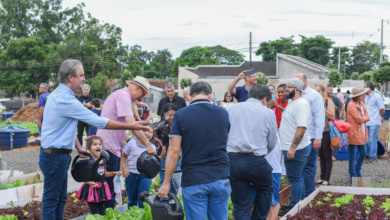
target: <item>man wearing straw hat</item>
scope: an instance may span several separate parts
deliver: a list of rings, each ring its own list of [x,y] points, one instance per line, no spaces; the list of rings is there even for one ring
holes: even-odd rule
[[[129,123],[134,123],[135,121],[132,109],[132,100],[136,100],[143,97],[149,98],[150,96],[149,89],[150,85],[147,79],[143,77],[137,76],[133,81],[129,80],[126,81],[128,87],[116,91],[107,97],[104,103],[101,116],[109,119]],[[103,142],[103,149],[108,151],[110,158],[106,166],[107,171],[120,171],[120,161],[122,153],[123,143],[125,138],[126,132],[125,130],[98,130],[96,135],[101,137]],[[146,143],[150,143],[142,131],[132,130],[132,133],[139,139]],[[111,193],[114,193],[113,177],[111,177],[106,179],[109,185]],[[115,194],[113,194],[112,200],[107,202],[107,208],[114,208],[115,202]],[[154,154],[154,149],[151,144],[147,148],[148,153]]]

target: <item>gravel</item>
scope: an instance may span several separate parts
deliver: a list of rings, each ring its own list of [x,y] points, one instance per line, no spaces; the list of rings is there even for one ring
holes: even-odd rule
[[[22,149],[10,151],[1,151],[2,161],[7,161],[7,168],[10,169],[11,167],[15,170],[23,171],[26,175],[26,173],[36,172],[39,167],[38,163],[39,159],[39,146],[32,147],[27,147]],[[372,163],[364,163],[362,167],[362,173],[363,177],[371,177],[371,183],[387,183],[387,186],[390,186],[390,173],[388,169],[390,162],[390,158],[388,154],[386,154]],[[334,161],[332,171],[330,182],[333,185],[346,186],[350,186],[349,180],[348,167],[348,161]],[[317,171],[316,180],[320,179],[319,178],[320,170],[320,165],[318,160],[317,167]],[[73,150],[72,155],[73,159],[77,154],[77,152]]]

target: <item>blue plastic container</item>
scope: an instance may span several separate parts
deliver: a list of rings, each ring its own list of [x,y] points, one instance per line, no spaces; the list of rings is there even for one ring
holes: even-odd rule
[[[390,109],[387,108],[385,111],[385,115],[384,113],[383,117],[385,120],[389,120],[390,116]]]
[[[336,160],[349,160],[349,147],[346,148],[348,149],[344,149],[344,146],[340,151],[338,147],[337,149]],[[383,144],[379,139],[377,142],[377,155],[378,157],[384,155],[385,152],[385,148]],[[357,149],[356,154],[356,158],[360,157],[359,156],[359,152]]]
[[[13,126],[10,126],[6,127],[1,127],[0,130],[0,150],[11,150],[11,127],[12,129],[13,149],[17,148],[21,148],[27,146],[28,138],[30,131],[29,129],[21,127]]]
[[[2,115],[2,119],[3,121],[7,120],[7,119],[12,117],[15,113],[13,112],[4,112]]]

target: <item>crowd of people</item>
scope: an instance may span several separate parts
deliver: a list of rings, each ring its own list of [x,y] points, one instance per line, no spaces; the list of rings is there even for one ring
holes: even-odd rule
[[[356,86],[345,96],[340,92],[334,97],[332,85],[318,85],[315,89],[310,87],[306,75],[298,73],[286,83],[275,86],[257,85],[257,75],[243,70],[229,85],[220,105],[216,104],[211,86],[205,82],[198,82],[183,90],[183,98],[175,94],[175,85],[169,81],[165,86],[166,97],[160,100],[157,111],[162,121],[152,125],[152,112],[149,106],[142,102],[142,97],[150,97],[148,80],[139,76],[127,81],[127,86],[112,93],[105,101],[100,111],[100,101],[89,95],[90,86],[84,83],[83,65],[77,60],[65,60],[58,74],[60,85],[49,95],[46,84],[41,84],[40,110],[42,147],[40,153],[39,165],[45,177],[42,204],[42,219],[63,219],[63,211],[67,194],[67,171],[69,167],[71,151],[75,148],[81,154],[91,152],[96,159],[104,149],[110,156],[109,160],[102,160],[98,172],[99,180],[84,183],[77,195],[82,200],[88,202],[91,213],[104,214],[105,209],[115,205],[113,178],[118,175],[124,175],[129,206],[143,206],[138,197],[142,191],[148,191],[152,181],[140,175],[136,167],[137,158],[145,151],[160,156],[161,164],[159,198],[167,200],[169,192],[176,194],[181,186],[186,219],[227,219],[229,195],[233,201],[235,219],[275,219],[291,210],[295,205],[315,190],[315,184],[329,185],[333,160],[333,153],[330,139],[329,122],[335,119],[346,120],[353,126],[349,132],[349,177],[361,177],[361,167],[368,153],[367,163],[376,161],[376,144],[381,117],[384,113],[384,104],[371,81],[362,86]],[[282,174],[286,176],[291,185],[291,199],[289,205],[280,207],[279,200],[280,183]],[[88,134],[87,148],[82,147],[82,137],[85,126]],[[318,156],[320,160],[321,172],[319,180],[315,180]],[[73,93],[82,87],[83,96],[76,98]],[[242,86],[235,86],[242,78],[246,83]],[[97,195],[94,200],[88,195],[92,192]],[[132,136],[126,135],[126,130],[132,130]],[[360,152],[355,163],[356,150]]]

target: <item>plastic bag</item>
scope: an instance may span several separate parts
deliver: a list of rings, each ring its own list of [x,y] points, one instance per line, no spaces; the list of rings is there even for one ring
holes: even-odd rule
[[[124,190],[125,189],[123,181],[123,179],[122,175],[120,176],[115,176],[113,180],[114,186],[114,192],[116,193],[115,200],[119,205],[122,205],[122,190]]]
[[[337,147],[339,148],[344,147],[346,150],[349,144],[348,137],[347,133],[341,133],[332,122],[329,122],[329,129],[331,141],[331,146],[332,150]]]

